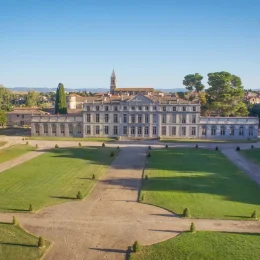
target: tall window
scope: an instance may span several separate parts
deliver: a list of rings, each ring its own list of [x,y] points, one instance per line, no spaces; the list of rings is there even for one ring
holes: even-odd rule
[[[146,105],[145,110],[148,111],[149,109],[148,105],[147,107]]]
[[[176,126],[172,127],[172,131],[171,133],[174,137],[176,134],[176,127],[174,127]]]
[[[196,135],[196,127],[192,127],[191,131],[191,135],[194,136]]]
[[[153,126],[153,135],[157,135],[157,130],[156,126]]]
[[[162,123],[166,124],[164,123],[166,123],[166,115],[164,113],[162,116]]]
[[[105,114],[105,123],[108,123],[109,121],[109,114]]]
[[[186,123],[186,115],[184,113],[182,116],[182,123]]]
[[[109,107],[107,106],[105,106],[105,111],[108,111],[109,109]]]
[[[90,111],[90,106],[86,106],[86,110],[89,111]]]
[[[196,123],[196,115],[192,115],[192,123]]]
[[[206,135],[206,126],[203,126],[202,129],[202,135]]]
[[[142,106],[140,106],[137,108],[141,111],[142,110]]]
[[[63,124],[61,124],[60,128],[61,134],[64,134],[65,132],[65,128]]]
[[[230,135],[233,136],[234,136],[234,126],[231,126],[230,129]]]
[[[70,124],[69,127],[69,134],[72,134],[73,132],[73,125]]]
[[[118,135],[118,126],[114,126],[114,135]]]
[[[95,133],[96,135],[100,135],[100,126],[96,126],[95,129]]]
[[[239,136],[243,136],[244,134],[244,127],[242,126],[240,126],[239,131]]]
[[[78,124],[77,126],[77,130],[78,134],[81,134],[82,132],[82,128],[81,124]]]
[[[165,113],[166,109],[166,106],[163,106],[163,110]]]
[[[145,123],[149,123],[149,115],[147,114],[145,114]]]
[[[138,116],[138,123],[142,123],[142,115],[140,113]]]
[[[44,124],[44,133],[48,133],[48,125],[46,124]]]
[[[114,111],[118,111],[118,107],[116,105],[114,108]]]
[[[133,125],[131,128],[131,135],[135,135],[135,127]]]
[[[182,111],[186,112],[184,111],[186,111],[186,107],[184,106],[182,107]]]
[[[118,114],[114,114],[114,123],[118,123]]]
[[[162,126],[162,135],[164,135],[165,137],[166,133],[166,126]]]
[[[253,128],[251,125],[249,128],[249,136],[253,136],[253,131],[254,133]]]
[[[56,134],[56,125],[54,123],[52,126],[52,133],[55,134]]]
[[[225,134],[225,128],[226,127],[222,126],[220,128],[220,135],[224,136]]]
[[[144,134],[147,135],[149,135],[149,129],[146,125],[145,127],[145,131]]]
[[[156,111],[157,109],[157,107],[155,106],[153,106],[153,110]]]
[[[182,127],[181,130],[182,135],[185,136],[186,136],[186,127]]]
[[[96,105],[96,111],[99,111],[100,110],[98,105],[97,107]]]
[[[98,114],[96,114],[96,122],[99,123],[100,121],[100,115]]]
[[[123,117],[123,122],[126,123],[127,123],[127,114],[124,114]]]
[[[91,134],[91,129],[90,125],[87,125],[86,128],[86,134],[89,135]]]
[[[107,135],[109,134],[109,126],[105,126],[104,131],[106,136]]]
[[[175,111],[176,111],[176,106],[173,106],[172,110]]]
[[[123,108],[125,112],[127,110],[127,106],[125,106]]]
[[[138,128],[138,135],[142,135],[142,127],[140,125]]]
[[[135,110],[135,107],[133,106],[132,105],[131,110]]]
[[[173,114],[172,117],[172,123],[176,123],[176,114]]]
[[[156,123],[156,116],[158,115],[154,114],[153,115],[153,123]]]
[[[211,135],[214,136],[216,135],[216,127],[215,126],[211,126]]]
[[[133,113],[131,116],[131,123],[135,123],[135,115]]]
[[[37,123],[35,126],[35,131],[38,135],[39,133],[39,125]]]
[[[193,106],[193,112],[196,112],[196,106]]]
[[[127,135],[127,126],[123,126],[123,135]]]
[[[86,114],[86,120],[87,122],[91,122],[91,115],[90,114]]]

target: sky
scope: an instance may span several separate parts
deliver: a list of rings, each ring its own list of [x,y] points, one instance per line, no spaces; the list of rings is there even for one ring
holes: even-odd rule
[[[7,87],[56,87],[60,81],[68,88],[109,88],[111,73],[114,67],[117,77],[117,87],[124,87],[181,88],[184,75],[198,73],[204,77],[203,83],[207,84],[207,74],[211,72],[227,71],[240,77],[246,90],[260,88],[260,0],[220,0],[216,1],[164,0],[151,1],[141,0],[61,0],[0,0],[0,83]]]

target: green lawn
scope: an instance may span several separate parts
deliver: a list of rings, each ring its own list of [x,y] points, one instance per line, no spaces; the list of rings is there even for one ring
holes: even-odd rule
[[[118,153],[116,149],[104,147],[76,147],[74,148],[62,148],[54,149],[46,153],[17,166],[5,171],[0,174],[0,211],[27,211],[30,203],[35,210],[51,205],[69,201],[74,199],[78,191],[81,191],[84,198],[98,180],[91,180],[93,173],[98,178],[103,174],[114,158],[110,156],[111,151]]]
[[[28,152],[33,151],[36,149],[28,145],[15,145],[1,150],[0,151],[0,163],[2,163],[9,160],[13,159],[22,155]]]
[[[213,139],[197,139],[187,138],[171,139],[164,138],[160,140],[160,142],[167,143],[187,143],[255,143],[259,141],[258,139],[250,140],[240,140],[222,139],[217,139],[219,140]]]
[[[40,259],[44,253],[48,248],[51,242],[45,241],[46,245],[44,248],[38,248],[37,243],[38,245],[38,238],[26,232],[21,228],[8,223],[0,223],[0,259],[9,260],[33,260]]]
[[[232,233],[210,232],[198,232],[194,234],[189,232],[185,232],[178,236],[169,240],[149,246],[142,247],[140,252],[131,254],[131,260],[204,260],[253,260],[259,259],[260,253],[260,234],[240,234]]]
[[[195,218],[245,219],[251,219],[249,217],[254,210],[260,211],[260,191],[259,186],[224,156],[220,151],[190,148],[175,148],[171,149],[151,150],[151,157],[147,159],[147,167],[144,174],[149,176],[149,180],[143,180],[143,185],[140,197],[143,198],[143,202],[159,206],[181,215],[183,212],[184,208],[189,208],[191,212],[191,216]]]
[[[256,164],[260,166],[260,148],[255,149],[245,150],[240,151],[241,154],[245,156]]]
[[[116,140],[112,138],[100,137],[93,137],[87,138],[69,137],[51,137],[45,136],[47,137],[41,136],[32,136],[30,137],[25,137],[25,140],[38,140],[55,141],[81,141],[104,142],[112,142]]]

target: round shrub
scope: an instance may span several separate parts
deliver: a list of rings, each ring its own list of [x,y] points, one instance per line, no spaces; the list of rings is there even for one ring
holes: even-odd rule
[[[135,252],[135,253],[140,251],[140,245],[138,241],[135,241],[133,245],[133,252]]]
[[[15,225],[19,226],[19,223],[15,216],[13,216],[13,220],[12,224]]]
[[[35,147],[38,148],[38,144],[37,143]]]
[[[44,239],[40,236],[38,242],[38,247],[41,248],[45,247],[45,243]]]
[[[257,214],[256,210],[251,214],[251,218],[256,219],[257,219]]]
[[[165,148],[168,148],[168,145],[166,143]]]
[[[78,145],[81,146],[81,145],[80,141]]]
[[[238,145],[236,148],[236,151],[240,151],[240,147]]]
[[[150,151],[147,155],[147,157],[151,157]]]
[[[102,143],[102,147],[105,147],[105,143]]]
[[[56,143],[55,148],[59,148],[58,143],[57,145]]]
[[[92,175],[92,180],[95,180],[96,178],[95,174]]]
[[[76,196],[77,199],[81,200],[82,199],[82,195],[80,191],[79,190]]]
[[[198,148],[198,144],[196,144],[195,148]]]
[[[183,216],[186,217],[190,217],[190,212],[188,208],[185,208],[183,212]]]
[[[110,155],[110,157],[114,157],[114,152],[112,151]]]
[[[27,145],[30,143],[27,141],[26,144]]]
[[[254,147],[254,145],[251,145],[252,150]]]
[[[190,226],[190,232],[195,233],[196,233],[196,228],[194,223],[192,222]]]

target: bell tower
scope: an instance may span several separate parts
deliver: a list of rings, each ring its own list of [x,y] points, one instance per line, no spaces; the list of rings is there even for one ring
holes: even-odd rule
[[[113,94],[114,94],[114,90],[116,87],[116,77],[114,69],[111,75],[110,82],[110,93]]]

